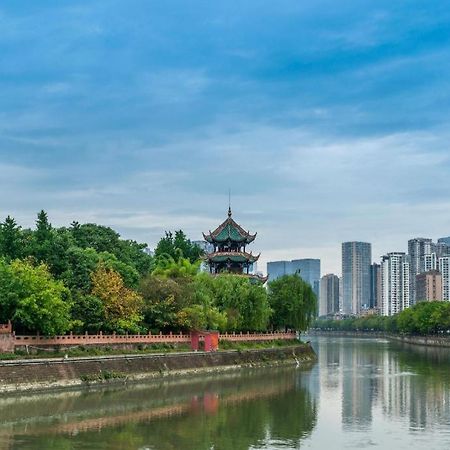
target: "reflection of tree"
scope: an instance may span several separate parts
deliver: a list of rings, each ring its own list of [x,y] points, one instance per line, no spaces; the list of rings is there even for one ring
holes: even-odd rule
[[[31,426],[20,431],[16,429],[17,440],[10,448],[21,448],[25,441],[28,448],[52,448],[56,449],[75,448],[123,449],[151,448],[156,450],[189,449],[242,450],[260,444],[268,438],[281,440],[298,447],[304,437],[310,434],[316,422],[316,405],[307,389],[297,380],[304,375],[292,368],[278,369],[260,370],[238,376],[211,379],[206,382],[168,386],[157,389],[135,389],[105,393],[100,392],[72,397],[65,419],[40,419],[39,426]],[[33,418],[27,418],[28,426]],[[64,414],[61,407],[59,413]]]

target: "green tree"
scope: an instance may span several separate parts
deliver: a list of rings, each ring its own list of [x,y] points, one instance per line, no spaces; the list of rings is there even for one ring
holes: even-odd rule
[[[28,332],[39,332],[46,335],[52,335],[64,333],[70,329],[71,325],[70,308],[71,308],[70,293],[64,286],[62,282],[54,280],[45,265],[34,266],[29,262],[16,260],[9,264],[4,261],[0,262],[0,297],[3,320],[11,318],[16,330]]]
[[[14,218],[7,216],[4,222],[0,224],[0,256],[3,256],[11,260],[19,258],[22,256],[23,244],[21,229],[17,224]]]
[[[204,252],[199,246],[190,241],[182,230],[177,230],[174,235],[172,232],[166,232],[164,237],[159,241],[155,250],[155,257],[169,256],[176,261],[181,258],[187,259],[192,263],[194,263],[201,258]]]
[[[302,279],[299,275],[285,275],[269,283],[269,302],[273,312],[271,322],[274,329],[285,329],[289,328],[303,331],[307,329],[314,319],[317,311],[317,299],[310,285]]]

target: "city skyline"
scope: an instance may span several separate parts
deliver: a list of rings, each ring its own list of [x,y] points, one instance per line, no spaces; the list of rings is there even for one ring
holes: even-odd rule
[[[75,1],[58,3],[42,0],[37,7],[34,2],[3,2],[0,11],[2,34],[0,129],[0,188],[9,194],[0,198],[1,219],[10,213],[22,226],[31,227],[40,208],[46,210],[55,226],[67,225],[73,220],[103,224],[118,230],[125,237],[154,246],[165,230],[183,229],[192,240],[201,239],[201,230],[216,223],[227,210],[229,188],[236,219],[259,231],[258,248],[262,253],[261,268],[272,259],[319,258],[324,272],[340,273],[339,243],[352,240],[372,242],[374,255],[406,250],[406,241],[413,236],[446,236],[450,235],[448,126],[450,107],[448,102],[450,66],[450,12],[441,4],[426,4],[415,0],[402,7],[383,0],[369,5],[353,1],[342,4],[328,0],[307,3],[290,0],[261,6],[257,1],[211,4],[204,2],[149,2],[137,0],[131,4]]]

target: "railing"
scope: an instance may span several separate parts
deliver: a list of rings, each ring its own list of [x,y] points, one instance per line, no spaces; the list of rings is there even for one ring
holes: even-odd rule
[[[109,335],[101,333],[94,335],[85,334],[83,335],[76,335],[72,334],[48,337],[46,336],[26,336],[14,335],[15,346],[27,345],[42,346],[88,345],[139,344],[166,343],[191,343],[191,338],[190,334],[177,333],[161,334],[143,334],[131,335],[127,334],[123,335],[113,334]],[[225,341],[264,341],[284,339],[296,339],[297,336],[295,332],[282,332],[252,333],[249,332],[245,333],[224,333],[219,335],[219,339]]]
[[[11,334],[12,332],[12,327],[11,322],[6,323],[8,324],[0,324],[0,334]]]

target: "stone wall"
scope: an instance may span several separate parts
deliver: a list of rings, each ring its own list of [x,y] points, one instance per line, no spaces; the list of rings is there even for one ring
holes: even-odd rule
[[[100,383],[114,380],[119,382],[130,381],[144,378],[184,373],[212,368],[236,367],[255,364],[289,360],[296,361],[311,361],[315,359],[315,355],[309,344],[268,349],[241,351],[227,351],[211,353],[195,352],[171,354],[118,356],[108,357],[92,357],[61,359],[48,359],[12,361],[0,361],[0,392],[5,392],[73,386],[89,383]]]

